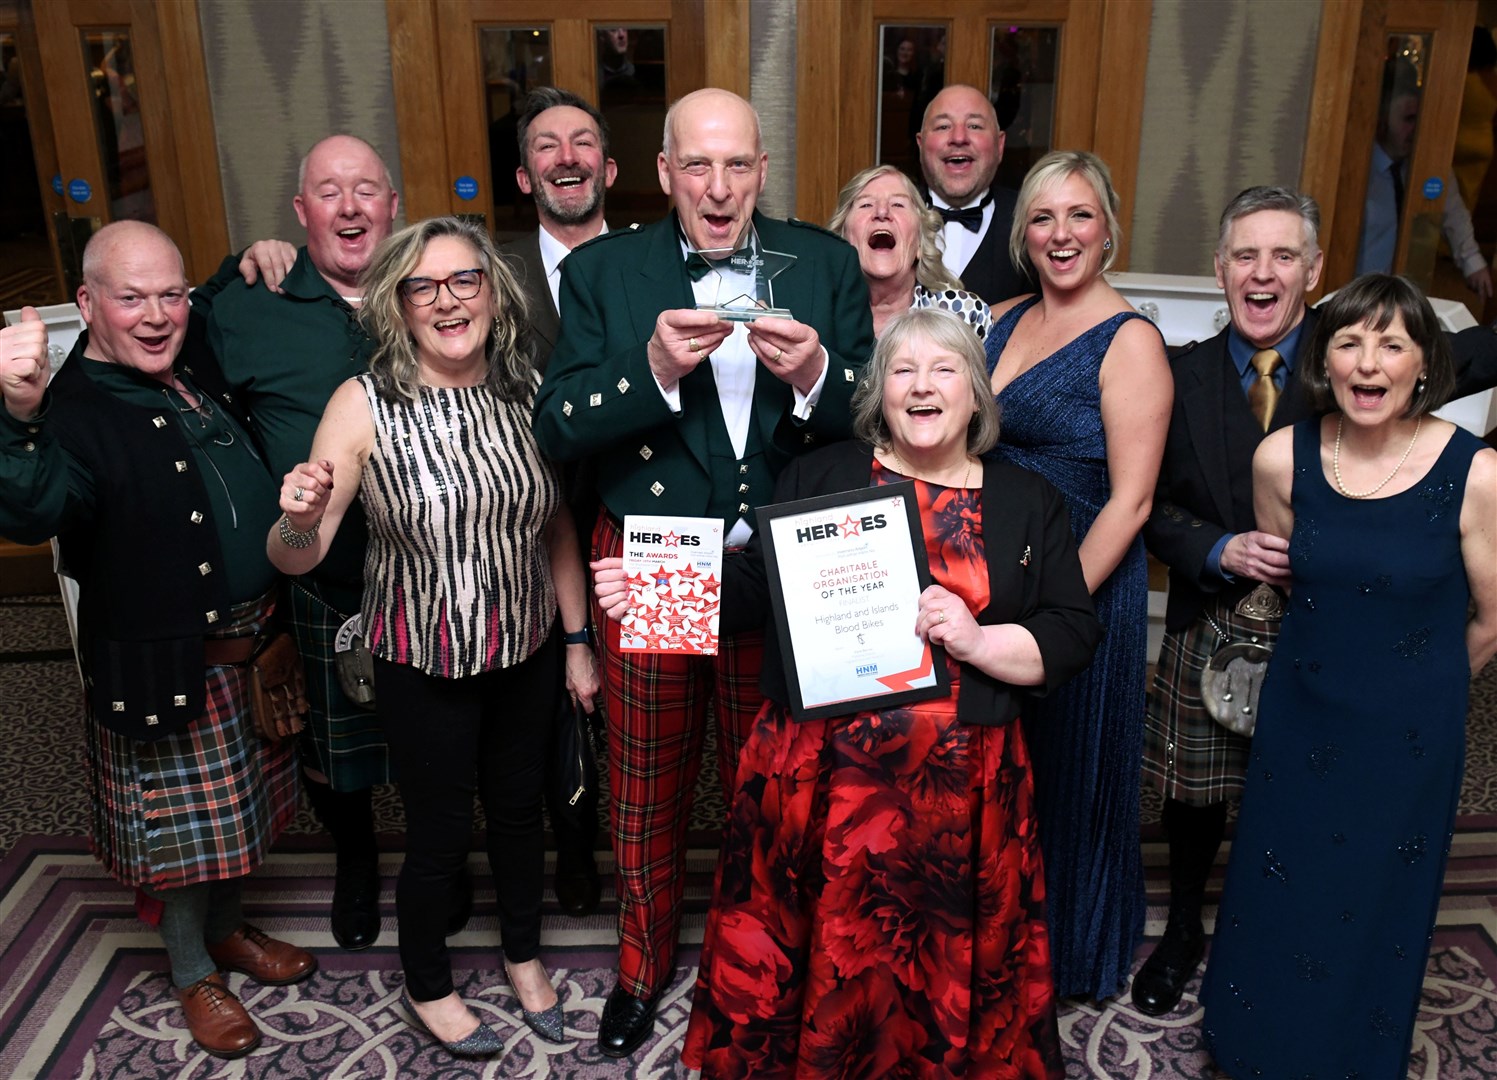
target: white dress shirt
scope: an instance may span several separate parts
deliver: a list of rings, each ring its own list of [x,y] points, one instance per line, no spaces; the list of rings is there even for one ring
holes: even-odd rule
[[[568,247],[549,233],[542,222],[539,231],[539,249],[548,287],[556,310],[560,311],[559,295],[561,264],[570,252]],[[599,235],[609,232],[605,221],[600,231]]]
[[[990,202],[983,208],[982,224],[975,234],[958,222],[945,223],[941,232],[943,253],[942,260],[948,271],[955,277],[960,278],[991,227],[995,210],[994,203]],[[932,206],[958,209],[977,205],[988,196],[990,188],[977,193],[962,206],[953,206],[933,191],[929,192]]]

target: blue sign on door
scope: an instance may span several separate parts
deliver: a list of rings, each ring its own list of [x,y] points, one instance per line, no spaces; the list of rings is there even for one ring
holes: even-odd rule
[[[1439,197],[1443,191],[1443,181],[1438,177],[1430,177],[1424,182],[1423,189],[1423,195],[1425,199],[1434,199]]]
[[[85,179],[76,178],[68,183],[68,194],[77,203],[85,203],[91,199],[91,186]]]
[[[63,196],[65,191],[62,177],[60,173],[54,175],[51,181],[51,186],[55,193],[59,197]]]
[[[476,179],[470,176],[465,175],[457,178],[454,184],[454,190],[458,197],[464,200],[473,200],[478,194],[478,184]]]

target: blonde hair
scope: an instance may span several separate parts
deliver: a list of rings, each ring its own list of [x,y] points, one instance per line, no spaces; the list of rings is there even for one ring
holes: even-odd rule
[[[522,292],[485,229],[454,217],[430,218],[397,231],[380,244],[360,280],[364,298],[357,317],[376,345],[368,365],[377,391],[388,400],[417,400],[420,383],[414,339],[405,318],[405,308],[399,285],[415,269],[430,242],[439,237],[453,237],[470,243],[477,255],[480,269],[490,288],[491,305],[485,385],[501,399],[512,401],[526,400],[532,391],[530,325]]]
[[[1081,175],[1093,189],[1101,209],[1112,247],[1103,254],[1102,271],[1109,270],[1114,265],[1121,246],[1122,233],[1118,218],[1120,200],[1113,186],[1109,168],[1098,156],[1085,151],[1052,151],[1037,161],[1025,177],[1018,196],[1009,245],[1009,254],[1016,269],[1035,278],[1035,271],[1026,249],[1025,236],[1031,207],[1045,189],[1073,175]]]
[[[864,169],[847,182],[839,193],[838,204],[828,224],[828,229],[846,239],[844,228],[854,202],[866,187],[881,176],[892,175],[899,177],[915,211],[919,232],[916,268],[916,278],[920,285],[933,292],[963,289],[963,284],[944,266],[938,241],[943,223],[939,213],[931,208],[909,176],[892,165],[883,164]]]

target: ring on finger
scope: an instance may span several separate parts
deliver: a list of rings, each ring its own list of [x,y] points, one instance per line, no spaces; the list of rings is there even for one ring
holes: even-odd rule
[[[303,502],[305,493],[303,487],[297,486],[293,493],[293,499],[298,502]]]
[[[936,622],[943,624],[947,621],[947,617],[946,612],[943,610],[938,612]]]
[[[700,348],[698,340],[694,336],[689,339],[688,346],[693,353],[699,352]]]
[[[783,354],[783,349],[777,347],[775,354],[772,358],[771,362],[778,362]]]

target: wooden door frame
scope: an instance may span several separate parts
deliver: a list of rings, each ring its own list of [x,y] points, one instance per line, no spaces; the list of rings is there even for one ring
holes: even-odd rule
[[[1319,49],[1301,186],[1321,203],[1325,268],[1319,293],[1346,283],[1354,276],[1367,184],[1367,170],[1374,142],[1386,39],[1390,33],[1430,33],[1434,35],[1420,110],[1418,135],[1410,164],[1410,177],[1448,176],[1454,148],[1470,38],[1476,15],[1476,0],[1323,0]],[[1425,199],[1422,183],[1409,183],[1393,266],[1399,271],[1405,266],[1415,217],[1441,213],[1445,195]]]
[[[917,6],[909,0],[844,0],[838,4],[801,3],[798,7],[797,215],[820,223],[830,218],[841,183],[875,161],[875,27],[883,22],[946,23],[948,82],[985,86],[989,76],[992,27],[1007,24],[1062,25],[1053,142],[1055,148],[1092,150],[1108,161],[1122,204],[1119,217],[1125,232],[1131,227],[1146,72],[1136,59],[1147,55],[1152,4],[1104,0],[989,0],[924,0]],[[979,32],[957,33],[959,22],[982,25]],[[851,57],[868,57],[865,64]]]

